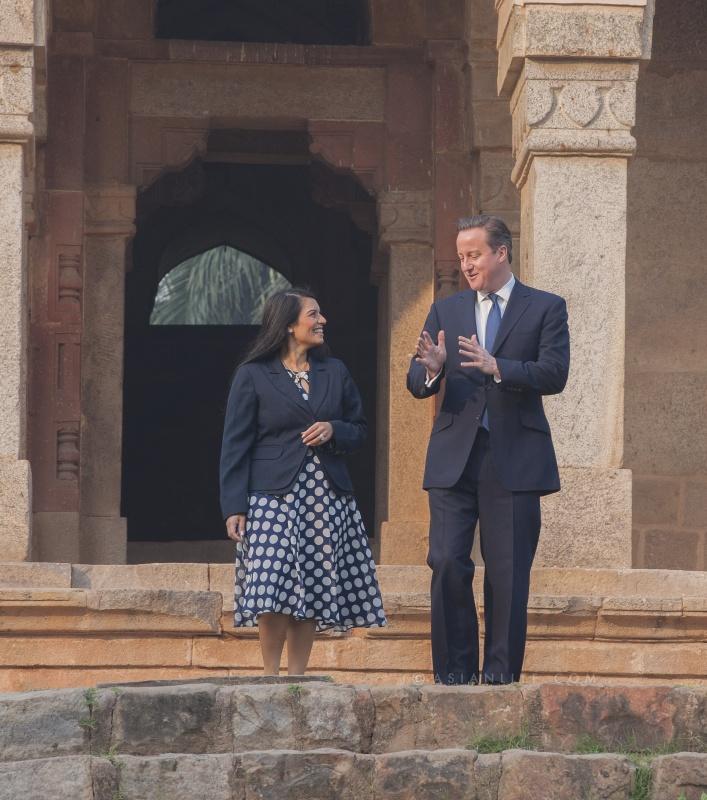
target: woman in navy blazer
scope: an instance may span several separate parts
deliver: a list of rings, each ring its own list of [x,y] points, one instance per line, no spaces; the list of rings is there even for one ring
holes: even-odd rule
[[[324,342],[325,319],[316,300],[308,291],[292,289],[274,294],[265,304],[261,330],[249,353],[236,372],[229,394],[223,437],[220,468],[221,504],[228,536],[236,542],[235,626],[258,626],[265,674],[278,674],[285,640],[288,646],[288,674],[303,674],[309,659],[315,630],[340,630],[386,624],[374,564],[344,456],[362,446],[367,430],[359,393],[344,363],[328,356]]]

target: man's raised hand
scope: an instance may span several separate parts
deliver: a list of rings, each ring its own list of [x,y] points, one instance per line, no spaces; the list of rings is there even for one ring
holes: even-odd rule
[[[428,332],[424,331],[418,340],[415,355],[416,362],[425,366],[429,380],[436,377],[443,367],[447,357],[445,342],[445,332],[439,331],[437,344],[436,345]]]

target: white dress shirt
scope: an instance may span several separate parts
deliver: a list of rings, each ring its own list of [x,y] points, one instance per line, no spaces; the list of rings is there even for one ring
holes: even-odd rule
[[[482,292],[476,292],[475,313],[477,333],[477,338],[481,347],[485,348],[486,328],[488,317],[493,304],[488,296],[490,292]],[[501,316],[503,317],[512,291],[516,281],[512,273],[510,278],[505,285],[495,292],[498,299],[498,304]],[[433,379],[427,378],[425,382],[425,386],[430,386],[441,376],[441,370]],[[500,380],[494,375],[494,382],[500,382]]]

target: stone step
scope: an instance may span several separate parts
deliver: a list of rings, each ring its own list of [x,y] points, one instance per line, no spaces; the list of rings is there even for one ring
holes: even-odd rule
[[[13,563],[0,566],[0,692],[92,685],[97,683],[242,675],[258,671],[261,662],[256,629],[233,629],[232,568],[221,565],[181,565],[95,566]],[[528,643],[523,680],[533,681],[572,678],[619,682],[663,681],[707,684],[707,573],[548,569],[536,571],[529,607]],[[345,682],[431,681],[429,603],[427,567],[380,567],[388,627],[316,636],[309,672],[325,673]],[[557,594],[539,592],[555,585]],[[588,594],[570,594],[574,586]],[[654,594],[630,594],[640,589]],[[477,592],[483,611],[483,594]]]
[[[274,749],[303,751],[331,747],[358,753],[380,754],[411,750],[479,749],[482,742],[550,752],[605,751],[707,751],[707,690],[684,687],[584,685],[553,683],[501,687],[385,686],[353,686],[314,681],[262,680],[255,683],[194,684],[110,687],[86,690],[45,691],[0,695],[0,761],[20,761],[50,757],[109,753],[145,756],[167,753],[231,753]]]
[[[161,800],[192,800],[203,797],[212,800],[436,800],[581,800],[633,800],[636,796],[650,800],[699,800],[707,787],[707,754],[684,753],[661,756],[639,767],[623,756],[612,754],[574,755],[513,750],[481,755],[470,749],[419,750],[377,755],[356,754],[343,750],[328,748],[307,752],[276,749],[235,754],[166,754],[155,756],[78,756],[0,763],[0,800],[45,800],[50,785],[52,800]]]
[[[224,564],[186,564],[90,565],[35,562],[0,562],[0,588],[76,588],[100,590],[111,589],[157,589],[203,591],[217,591],[227,595],[233,592],[233,566]],[[620,597],[628,596],[673,598],[680,597],[707,597],[707,571],[628,569],[574,569],[541,567],[533,570],[531,578],[531,593],[539,595],[569,596]],[[428,593],[430,573],[426,566],[403,566],[378,564],[378,575],[383,591],[391,593]],[[475,577],[475,585],[480,588],[483,583],[484,568],[478,568]]]

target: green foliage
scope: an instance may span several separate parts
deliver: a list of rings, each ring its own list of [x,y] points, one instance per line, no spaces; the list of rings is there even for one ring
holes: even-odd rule
[[[302,691],[302,686],[299,684],[290,684],[287,689],[288,693],[295,699],[300,699]]]
[[[96,703],[98,695],[96,687],[92,687],[85,690],[83,694],[84,701],[91,712]]]
[[[264,303],[276,291],[290,288],[290,284],[283,275],[249,255],[226,245],[222,245],[185,261],[172,269],[160,282],[150,320],[150,325],[257,325],[261,322]]]
[[[538,749],[533,742],[529,730],[524,727],[518,734],[502,737],[497,737],[485,735],[476,737],[467,744],[467,749],[474,750],[481,754],[498,753],[512,749],[534,750]]]
[[[630,800],[649,800],[652,784],[652,771],[649,764],[643,764],[636,767],[634,778],[634,784],[630,796]]]

